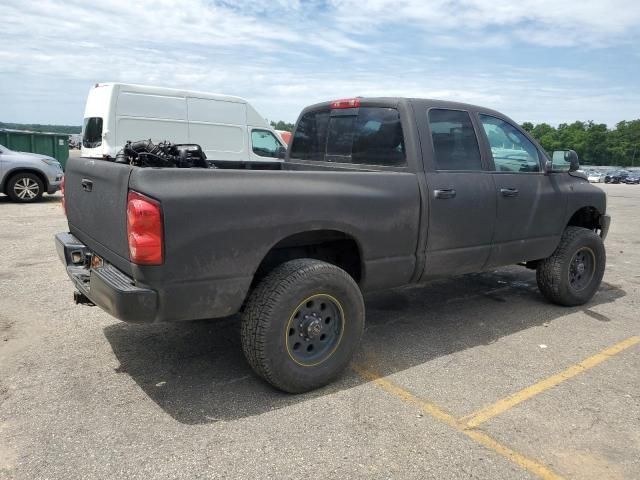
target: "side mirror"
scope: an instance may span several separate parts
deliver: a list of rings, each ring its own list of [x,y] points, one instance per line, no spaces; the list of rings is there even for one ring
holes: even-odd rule
[[[280,146],[277,153],[277,158],[280,159],[285,159],[287,148],[283,146]]]
[[[569,164],[569,170],[570,172],[578,170],[580,166],[579,161],[579,159],[577,153],[573,150],[569,150],[565,152],[565,159]]]
[[[577,153],[573,150],[559,150],[553,152],[552,159],[551,161],[546,161],[545,168],[546,173],[557,172],[571,172],[579,170],[579,159]]]

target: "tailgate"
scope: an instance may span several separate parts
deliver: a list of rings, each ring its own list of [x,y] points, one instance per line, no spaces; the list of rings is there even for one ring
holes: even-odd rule
[[[129,177],[133,167],[127,164],[120,164],[110,161],[97,159],[73,158],[68,161],[65,173],[65,200],[67,216],[71,233],[96,253],[125,271],[130,272],[126,225],[126,209]]]

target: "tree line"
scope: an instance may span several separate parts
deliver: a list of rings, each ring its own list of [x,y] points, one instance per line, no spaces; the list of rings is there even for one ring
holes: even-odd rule
[[[285,122],[281,120],[277,122],[273,121],[270,122],[271,127],[275,130],[279,130],[284,131],[293,132],[294,126],[296,126],[292,123]]]
[[[77,134],[81,133],[81,126],[58,125],[44,124],[34,124],[10,123],[0,122],[0,129],[26,130],[34,132],[41,132],[65,134]]]
[[[608,129],[605,124],[598,124],[591,121],[585,122],[577,121],[570,124],[564,123],[554,127],[545,123],[535,125],[530,122],[523,123],[522,128],[530,133],[541,145],[548,152],[564,149],[571,149],[576,151],[582,165],[593,165],[640,166],[640,119],[616,123],[615,129]]]

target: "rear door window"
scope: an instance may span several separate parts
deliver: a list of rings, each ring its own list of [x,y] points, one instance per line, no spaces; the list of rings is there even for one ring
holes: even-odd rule
[[[294,135],[291,153],[291,158],[319,160],[329,162],[387,166],[406,166],[406,158],[403,134],[398,109],[378,107],[362,107],[357,109],[316,112],[307,113],[300,121]]]
[[[90,117],[84,119],[82,135],[82,143],[85,148],[95,148],[101,145],[102,141],[103,119],[100,117]]]
[[[481,156],[476,136],[469,113],[465,111],[441,109],[432,109],[427,113],[433,142],[435,166],[436,170],[482,170]]]
[[[329,119],[329,111],[322,111],[308,112],[299,121],[293,138],[290,157],[305,160],[315,160],[324,161],[325,152],[326,146],[327,130]]]

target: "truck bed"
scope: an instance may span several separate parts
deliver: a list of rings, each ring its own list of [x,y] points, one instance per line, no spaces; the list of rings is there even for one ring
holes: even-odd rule
[[[416,253],[420,216],[420,195],[415,174],[395,171],[381,172],[357,167],[349,168],[293,163],[283,164],[280,170],[141,168],[104,160],[77,158],[68,163],[65,193],[70,233],[91,251],[132,279],[133,286],[158,292],[158,305],[154,320],[180,320],[224,316],[236,312],[241,306],[257,271],[269,252],[280,245],[295,246],[296,235],[306,232],[320,231],[330,237],[334,231],[337,240],[347,236],[357,241],[362,268],[360,283],[363,289],[401,285],[410,281],[416,269]],[[164,227],[164,264],[156,266],[137,265],[129,261],[126,220],[127,194],[130,189],[160,201],[162,208]]]

